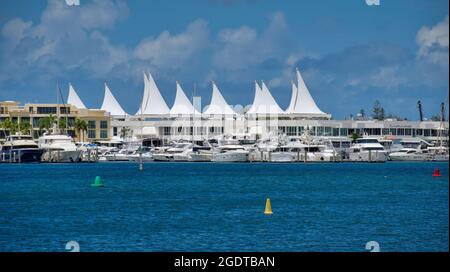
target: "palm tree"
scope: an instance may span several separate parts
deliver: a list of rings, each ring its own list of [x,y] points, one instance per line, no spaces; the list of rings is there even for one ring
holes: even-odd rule
[[[18,130],[23,134],[28,134],[28,135],[32,133],[30,132],[31,128],[31,124],[28,122],[21,122],[18,127]]]
[[[120,136],[124,141],[125,139],[128,135],[128,134],[130,131],[131,130],[127,127],[122,127],[122,128],[120,132]]]
[[[64,129],[64,130],[67,134],[67,123],[65,118],[60,118],[59,121],[59,129]]]
[[[77,134],[80,140],[82,138],[81,142],[82,141],[84,141],[84,132],[87,131],[88,126],[86,121],[78,118],[75,121],[74,126],[77,132]]]
[[[55,116],[51,115],[50,116],[44,117],[40,119],[39,120],[39,128],[41,132],[44,128],[48,132],[56,122],[56,120]]]
[[[5,121],[10,119],[5,119],[4,121],[0,122],[0,128],[2,129],[3,133],[3,137],[6,137],[7,124],[5,123],[8,121]]]
[[[360,138],[360,135],[358,133],[354,132],[353,132],[350,137],[351,138],[353,143],[355,143],[358,138]]]

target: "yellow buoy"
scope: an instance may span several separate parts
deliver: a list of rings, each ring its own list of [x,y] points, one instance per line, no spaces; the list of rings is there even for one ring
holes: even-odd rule
[[[270,198],[267,198],[266,201],[265,209],[264,214],[269,215],[273,213],[272,210],[271,205]]]

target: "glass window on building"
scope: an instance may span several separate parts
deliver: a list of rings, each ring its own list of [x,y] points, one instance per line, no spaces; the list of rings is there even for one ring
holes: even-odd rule
[[[424,129],[423,132],[424,130],[424,135],[422,136],[429,137],[431,134],[431,130],[429,129]]]
[[[70,114],[70,107],[60,107],[60,113],[63,114]]]
[[[103,120],[101,121],[100,122],[100,128],[103,129],[107,129],[108,127],[108,122]]]
[[[372,135],[381,135],[381,129],[379,128],[373,128],[372,131]]]
[[[117,136],[118,135],[118,131],[117,127],[113,127],[113,136]]]
[[[0,107],[0,114],[5,114],[6,110],[5,111],[5,107]]]
[[[29,113],[31,113],[32,115],[33,111],[33,107],[29,107]]]
[[[171,127],[164,127],[163,134],[163,135],[167,136],[171,135]]]
[[[94,139],[96,138],[96,130],[88,130],[87,136],[89,137],[87,138]]]
[[[37,107],[37,114],[56,114],[57,112],[57,108],[55,107]]]
[[[416,135],[419,136],[423,136],[423,129],[416,129]]]
[[[400,128],[398,129],[397,130],[397,135],[401,136],[405,135],[405,129],[404,128]]]
[[[397,135],[397,129],[393,128],[389,129],[389,135],[395,135],[393,136]]]
[[[301,127],[298,127],[298,135],[301,135],[304,131],[304,127],[303,126],[299,126]]]
[[[95,129],[96,127],[96,121],[92,120],[89,120],[88,123],[88,128],[91,129]]]
[[[389,129],[387,128],[383,128],[382,130],[382,134],[385,135],[390,135]]]
[[[439,134],[438,133],[436,129],[432,129],[431,132],[431,136],[435,137]]]
[[[12,117],[11,120],[13,123],[18,123],[18,117]]]
[[[348,129],[346,128],[340,128],[339,130],[340,136],[348,136]]]
[[[324,127],[317,127],[316,130],[316,134],[314,135],[319,136],[323,136],[324,134]]]
[[[324,127],[324,136],[330,136],[332,133],[332,128],[330,127]]]
[[[332,136],[339,136],[339,128],[332,128]]]
[[[101,130],[100,133],[100,138],[104,139],[108,138],[108,131],[106,130]]]
[[[406,129],[405,130],[405,135],[409,135],[408,136],[412,135],[412,129],[408,128]]]

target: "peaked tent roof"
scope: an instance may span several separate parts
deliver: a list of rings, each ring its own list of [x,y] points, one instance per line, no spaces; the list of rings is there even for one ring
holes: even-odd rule
[[[147,76],[144,71],[143,75],[144,79],[144,91],[141,103],[140,104],[138,111],[136,114],[137,115],[143,114],[142,107],[145,111],[148,101],[149,94],[148,85],[148,80]]]
[[[86,107],[80,98],[71,84],[70,82],[69,85],[69,92],[67,100],[67,104],[70,104],[80,109],[86,109]]]
[[[258,104],[259,106],[260,104],[260,103],[262,92],[261,88],[257,82],[256,80],[255,82],[255,93],[253,102],[250,108],[246,113],[247,114],[253,114],[257,113]]]
[[[271,94],[266,85],[262,80],[262,89],[255,81],[255,96],[254,101],[251,107],[247,112],[247,114],[280,114],[284,112],[279,106]]]
[[[292,92],[289,106],[288,107],[285,112],[290,114],[295,107],[298,94],[297,86],[295,85],[294,81],[291,81],[292,88]]]
[[[111,115],[116,116],[123,116],[128,115],[123,109],[118,102],[110,90],[108,86],[105,81],[105,90],[103,102],[101,107],[101,111],[102,110],[109,112]]]
[[[297,83],[297,97],[296,101],[295,106],[292,110],[291,113],[303,114],[324,115],[328,115],[320,110],[316,104],[309,91],[298,69],[296,69]]]
[[[141,107],[143,107],[142,114],[153,115],[162,115],[169,114],[170,110],[160,92],[151,74],[149,72],[144,74],[144,92],[142,102],[137,114],[141,114]]]
[[[183,114],[181,115],[186,115],[201,114],[194,107],[185,94],[181,86],[177,80],[176,85],[176,95],[174,103],[171,109],[170,110],[170,114],[173,115],[178,115]]]
[[[220,91],[214,82],[212,82],[212,86],[213,86],[211,101],[208,107],[203,113],[203,114],[212,115],[236,115],[236,113],[226,101],[222,95]]]

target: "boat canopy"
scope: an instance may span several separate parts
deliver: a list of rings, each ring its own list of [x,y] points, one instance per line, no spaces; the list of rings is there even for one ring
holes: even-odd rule
[[[262,85],[262,89],[255,81],[255,95],[253,103],[251,107],[246,114],[256,114],[263,115],[280,114],[285,113],[279,106],[271,94],[265,83],[261,81]]]
[[[196,110],[185,94],[179,82],[177,80],[176,85],[176,95],[174,103],[171,109],[170,110],[170,115],[200,115],[200,112]]]
[[[86,109],[86,107],[82,101],[73,87],[71,83],[69,83],[69,92],[67,100],[67,104],[73,105],[79,109]]]
[[[145,115],[165,115],[169,114],[170,110],[160,92],[152,76],[148,71],[147,75],[144,71],[144,92],[141,104],[139,109],[136,115],[144,114]]]
[[[237,114],[232,108],[226,101],[222,95],[220,91],[216,85],[215,82],[212,82],[212,94],[211,101],[209,105],[205,111],[204,110],[203,114],[210,115],[235,115]]]
[[[123,109],[114,96],[105,81],[104,87],[105,86],[104,98],[102,103],[101,110],[108,112],[113,116],[124,116],[128,115]]]

